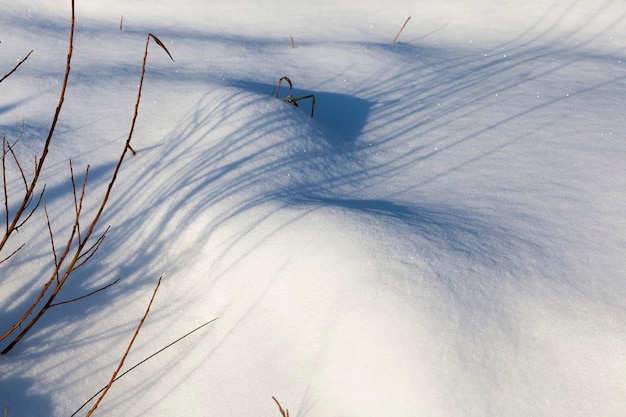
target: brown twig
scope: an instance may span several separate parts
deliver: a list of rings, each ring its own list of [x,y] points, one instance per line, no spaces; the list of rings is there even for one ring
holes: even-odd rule
[[[12,257],[22,249],[25,245],[25,243],[24,243],[21,245],[16,249],[9,255],[3,259],[0,260],[0,265],[11,258]]]
[[[77,198],[76,186],[72,162],[70,159],[70,171],[73,193],[75,209],[75,214],[78,219],[82,210],[82,206],[86,188],[90,166],[88,165],[85,171],[85,174],[82,185],[80,199]],[[80,229],[80,224],[77,228],[78,242],[82,242],[81,234]]]
[[[58,270],[59,272],[59,267],[56,250],[55,246],[53,233],[52,231],[50,219],[48,214],[47,207],[44,200],[44,210],[51,243],[51,248],[52,250],[55,267],[56,277],[57,283],[59,279]]]
[[[176,344],[185,338],[217,320],[219,318],[214,318],[198,326],[157,351],[143,359],[122,373],[117,376],[113,381],[114,382],[118,380],[127,374],[147,361],[151,359],[172,346]],[[70,417],[74,417],[90,402],[106,389],[106,386],[102,388],[90,398],[81,405]]]
[[[4,198],[5,214],[5,233],[7,233],[9,228],[9,218],[8,195],[7,185],[6,164],[6,143],[7,145],[6,137],[3,137],[3,142],[2,165],[3,189]]]
[[[0,354],[6,354],[22,339],[47,311],[51,306],[72,272],[81,267],[97,251],[106,235],[106,230],[94,244],[87,248],[88,243],[101,217],[107,203],[128,150],[134,152],[130,145],[138,112],[150,37],[165,50],[169,57],[173,60],[172,56],[162,42],[151,33],[147,38],[139,90],[132,122],[128,137],[108,185],[107,189],[98,209],[82,239],[76,246],[67,266],[63,266],[65,270],[60,279],[57,278],[56,283],[46,301],[38,311],[15,338]],[[6,338],[23,324],[43,299],[59,274],[59,270],[72,249],[75,236],[79,227],[80,211],[77,215],[63,254],[59,258],[58,263],[52,275],[44,285],[33,303],[22,316],[5,334],[0,337],[0,342]],[[72,1],[72,28],[74,25],[74,1]]]
[[[117,375],[122,367],[127,356],[134,342],[137,337],[142,326],[150,310],[151,306],[161,282],[161,277],[160,277],[153,292],[152,296],[146,310],[137,327],[133,335],[131,340],[126,349],[115,371],[114,371],[108,384],[94,405],[89,411],[85,417],[90,417],[94,412],[108,392],[112,385],[116,379]]]
[[[136,155],[136,151],[131,147],[130,143],[138,114],[139,107],[145,72],[148,53],[149,42],[151,38],[166,52],[172,61],[174,61],[173,57],[165,46],[156,36],[151,33],[149,33],[147,37],[146,42],[139,87],[138,90],[138,94],[135,106],[135,109],[127,142],[127,147],[133,155]]]
[[[112,286],[118,283],[120,279],[117,279],[117,280],[89,293],[79,297],[72,299],[56,303],[51,304],[50,307],[54,307],[58,306],[75,302],[89,297],[97,293],[107,289]]]
[[[283,417],[289,417],[289,413],[287,409],[283,409],[278,400],[273,396],[272,399],[274,400],[277,405],[282,416]]]
[[[411,18],[411,16],[409,16],[406,20],[401,28],[394,38],[392,42],[392,43],[396,43],[397,40]]]
[[[30,202],[49,151],[50,146],[64,101],[68,82],[71,65],[71,61],[73,50],[73,42],[75,23],[74,0],[72,0],[71,5],[72,12],[71,19],[70,34],[66,66],[61,91],[59,96],[59,100],[40,158],[36,163],[32,179],[27,189],[22,201],[17,210],[4,235],[0,241],[0,252],[2,251],[11,234],[19,228],[24,222],[20,222],[20,219]]]
[[[15,72],[29,57],[32,54],[33,50],[31,50],[24,58],[17,63],[15,67],[1,78],[0,79],[0,83],[3,81]]]

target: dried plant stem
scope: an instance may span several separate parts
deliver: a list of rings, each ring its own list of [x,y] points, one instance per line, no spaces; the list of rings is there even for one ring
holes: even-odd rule
[[[161,282],[161,276],[156,285],[149,303],[144,314],[139,323],[133,335],[131,340],[126,349],[116,369],[113,373],[109,382],[104,390],[94,405],[89,411],[85,417],[90,417],[94,413],[96,409],[108,392],[112,385],[116,379],[117,375],[122,367],[127,356],[138,335],[141,328],[150,310],[152,304]]]
[[[409,16],[406,20],[401,28],[394,38],[392,42],[392,43],[396,43],[397,40],[404,29],[411,18],[411,16]]]
[[[72,12],[71,17],[70,35],[66,65],[66,67],[58,104],[40,157],[38,161],[36,160],[33,177],[26,191],[22,201],[7,228],[0,242],[0,252],[2,251],[10,236],[23,222],[19,221],[30,203],[41,172],[48,154],[50,146],[64,101],[71,65],[71,61],[73,50],[73,43],[75,23],[74,0],[72,0],[71,5]]]
[[[90,222],[89,226],[82,237],[78,238],[78,242],[74,245],[76,236],[80,228],[80,217],[82,205],[82,198],[87,179],[86,173],[80,200],[81,204],[76,205],[76,194],[74,195],[76,211],[75,220],[63,252],[55,263],[55,269],[49,279],[44,285],[33,303],[16,323],[0,337],[1,342],[19,328],[31,315],[52,287],[51,292],[44,304],[15,338],[0,354],[6,354],[22,339],[47,311],[50,307],[54,306],[54,301],[71,274],[87,262],[100,247],[109,228],[91,246],[87,245],[103,213],[128,150],[135,153],[130,144],[138,112],[150,38],[154,39],[157,44],[163,48],[172,60],[172,56],[162,42],[151,33],[147,38],[140,84],[132,122],[129,134],[97,212]],[[74,26],[74,4],[72,0],[72,29]],[[61,268],[65,268],[64,274],[60,274]],[[65,261],[67,257],[69,260],[66,267]],[[73,249],[73,255],[68,258]]]
[[[184,335],[140,361],[121,374],[120,374],[112,381],[114,382],[118,380],[130,372],[144,363],[167,349],[187,337],[204,327],[212,323],[218,319],[216,318],[208,321],[188,332]],[[96,393],[79,407],[70,417],[76,416],[80,410],[86,406],[90,402],[106,389],[106,386]]]
[[[0,83],[3,81],[15,72],[29,57],[32,54],[33,50],[31,50],[26,56],[15,65],[13,69],[6,74],[1,78],[0,79]]]
[[[278,400],[274,397],[271,398],[274,400],[277,405],[282,416],[283,417],[289,417],[289,413],[287,409],[283,409],[281,405]]]
[[[292,84],[291,80],[286,76],[284,76],[280,78],[277,84],[276,91],[276,96],[278,99],[279,95],[279,90],[281,86],[283,81],[285,81],[288,83],[289,87],[290,91],[291,90],[293,85]]]
[[[151,37],[159,46],[163,48],[173,62],[174,60],[170,53],[162,42],[154,35],[151,32],[147,37],[146,42],[141,74],[139,86],[138,90],[138,94],[135,106],[135,109],[127,142],[127,147],[133,155],[136,155],[136,151],[131,147],[130,143],[138,114],[139,107],[141,96],[146,65],[148,53],[148,48]]]
[[[121,280],[119,279],[115,280],[115,281],[93,291],[89,292],[89,293],[79,297],[72,299],[56,303],[51,304],[50,307],[53,307],[71,303],[87,298],[97,293],[107,289],[112,286],[116,284]]]

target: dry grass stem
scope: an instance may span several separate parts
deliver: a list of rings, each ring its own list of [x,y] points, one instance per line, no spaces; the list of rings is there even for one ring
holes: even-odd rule
[[[276,96],[278,99],[279,95],[279,90],[281,86],[283,81],[285,81],[288,83],[289,87],[290,91],[291,90],[293,86],[291,80],[286,76],[284,76],[280,78],[277,84],[276,91]]]
[[[130,131],[125,144],[98,209],[84,233],[81,229],[81,218],[82,206],[88,175],[88,167],[86,171],[80,198],[78,198],[75,183],[73,177],[73,168],[70,164],[74,194],[75,219],[65,247],[60,257],[54,246],[55,258],[55,267],[49,279],[43,286],[32,304],[11,328],[0,337],[0,343],[20,327],[20,332],[0,354],[6,354],[19,342],[51,307],[61,303],[53,303],[72,273],[89,261],[100,248],[109,229],[108,227],[93,244],[89,243],[106,206],[128,150],[135,153],[130,144],[138,113],[148,53],[148,46],[151,38],[173,59],[170,53],[162,42],[154,34],[149,34],[147,38],[138,93]],[[9,226],[9,233],[16,229],[17,221],[31,200],[32,192],[47,153],[49,144],[65,93],[65,87],[70,66],[75,22],[74,13],[74,1],[72,1],[72,19],[69,52],[64,84],[59,105],[42,155],[38,162],[33,180],[27,191],[28,197],[16,214],[14,220]],[[86,297],[78,297],[75,301]],[[27,319],[27,324],[22,328]]]
[[[16,231],[32,214],[34,210],[31,213],[24,221],[19,221],[32,200],[32,197],[49,150],[65,97],[71,65],[71,61],[73,50],[73,43],[75,23],[74,0],[71,5],[72,10],[69,42],[65,73],[58,102],[52,122],[40,157],[36,159],[34,172],[30,183],[27,188],[21,203],[16,211],[3,236],[0,240],[0,252],[1,252],[12,233]],[[39,201],[41,201],[42,191]],[[23,178],[25,177],[22,172]]]
[[[32,54],[33,50],[31,50],[26,56],[15,65],[13,69],[6,74],[1,78],[0,79],[0,83],[3,81],[15,72],[29,57]]]
[[[60,302],[51,304],[50,307],[54,307],[58,306],[75,302],[89,297],[97,293],[107,289],[112,286],[116,284],[121,280],[119,279],[115,280],[115,281],[95,290],[84,295],[76,298]]]
[[[287,409],[283,409],[281,405],[278,400],[274,397],[271,398],[274,400],[277,405],[282,416],[283,417],[289,417],[289,413]]]
[[[401,28],[394,38],[392,42],[392,43],[396,43],[397,40],[404,29],[411,18],[411,16],[409,16],[406,20]]]
[[[159,350],[140,361],[121,374],[120,374],[112,381],[114,382],[118,380],[128,373],[172,346],[177,343],[204,327],[212,323],[218,319],[216,318],[208,321],[188,332],[184,335],[175,340]],[[106,389],[106,386],[96,393],[79,407],[70,417],[74,417],[90,402]]]
[[[94,405],[89,411],[85,417],[90,417],[94,412],[108,392],[117,377],[117,375],[122,367],[127,356],[138,335],[141,328],[150,310],[152,304],[161,282],[162,277],[160,277],[156,285],[149,303],[144,314],[139,323],[134,333],[132,338],[125,351],[116,369],[113,373],[111,378],[108,384]]]
[[[149,42],[151,38],[166,52],[172,61],[174,61],[173,57],[163,43],[154,35],[151,32],[147,37],[146,42],[141,74],[136,103],[130,130],[127,140],[127,149],[129,149],[133,155],[136,155],[136,151],[132,148],[130,144],[136,121],[138,113],[142,90],[144,77],[145,73],[148,51]]]

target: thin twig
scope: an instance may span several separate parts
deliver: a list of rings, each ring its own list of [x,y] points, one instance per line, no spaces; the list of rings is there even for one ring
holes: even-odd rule
[[[82,261],[78,263],[72,268],[71,272],[75,271],[81,267],[89,261],[95,254],[100,248],[102,244],[106,237],[107,233],[111,226],[107,226],[107,229],[103,233],[91,247],[80,254],[77,259]]]
[[[120,279],[118,279],[113,282],[102,287],[89,293],[79,297],[72,299],[56,303],[51,304],[50,307],[54,307],[58,306],[75,302],[89,297],[97,293],[107,289],[112,286],[118,283]]]
[[[74,270],[85,263],[79,262],[85,253],[89,253],[93,248],[97,249],[103,236],[85,252],[86,246],[96,227],[103,213],[128,150],[134,152],[130,145],[137,116],[144,76],[150,37],[165,50],[169,57],[173,60],[172,56],[162,42],[151,33],[147,38],[139,90],[130,132],[108,185],[97,212],[90,223],[82,240],[75,249],[74,253],[69,261],[64,273],[52,290],[45,303],[7,347],[0,352],[0,354],[7,354],[22,339],[47,311]],[[54,281],[55,271],[44,285],[33,303],[22,316],[0,339],[2,341],[23,324],[39,304]],[[64,264],[64,260],[69,253],[78,227],[78,217],[74,225],[63,255],[59,257],[59,267]],[[72,0],[72,35],[74,26],[74,1]]]
[[[137,337],[142,326],[150,310],[150,308],[154,299],[161,282],[161,277],[160,277],[154,290],[151,298],[146,310],[137,327],[130,342],[127,347],[116,369],[113,373],[111,378],[108,384],[94,405],[89,411],[85,417],[90,417],[104,398],[114,382],[119,372],[122,367],[127,356],[134,342]]]
[[[39,195],[37,202],[34,207],[30,210],[29,214],[20,223],[15,225],[13,229],[17,230],[21,227],[32,217],[39,206],[41,204],[45,190],[45,184],[42,190]],[[30,205],[31,201],[32,201],[32,197],[30,198],[28,202],[27,206]]]
[[[59,273],[58,275],[59,267],[58,260],[55,246],[53,233],[52,231],[50,219],[48,214],[47,207],[44,200],[44,210],[47,223],[52,250],[55,267],[56,275],[56,279],[58,283],[59,279]]]
[[[44,164],[49,151],[50,146],[65,98],[65,94],[67,87],[71,65],[71,61],[73,50],[73,42],[75,23],[75,13],[74,0],[72,0],[71,5],[72,12],[71,20],[69,44],[65,72],[58,103],[41,155],[35,166],[33,177],[20,206],[19,206],[7,231],[0,241],[0,250],[1,252],[12,233],[19,228],[20,219],[32,198],[32,195],[36,186]]]
[[[206,322],[190,331],[169,344],[150,355],[131,367],[127,370],[115,378],[114,382],[118,380],[128,373],[130,372],[150,359],[156,356],[165,350],[204,327],[212,323],[219,318],[215,318]],[[104,387],[101,389],[85,402],[81,406],[81,407],[74,412],[70,417],[74,417],[81,410],[90,402],[106,389],[106,387]]]
[[[287,409],[283,409],[281,405],[275,397],[273,395],[272,399],[274,400],[277,405],[282,416],[283,417],[289,417],[289,413]]]
[[[83,183],[80,200],[77,198],[77,194],[74,174],[73,167],[71,159],[69,162],[70,168],[71,181],[72,185],[74,201],[75,209],[75,213],[76,219],[80,219],[80,214],[82,210],[82,203],[84,195],[87,182],[89,169],[89,165],[87,166]],[[82,241],[80,229],[80,225],[78,223],[77,230],[77,238],[80,245]]]
[[[151,33],[149,33],[146,40],[145,50],[144,55],[137,98],[135,108],[127,142],[127,147],[133,155],[136,155],[136,151],[131,147],[130,143],[134,129],[138,113],[142,90],[144,77],[145,73],[148,51],[149,42],[151,38],[166,52],[172,61],[174,61],[173,57],[165,46],[156,36]]]
[[[411,18],[411,16],[409,16],[406,20],[401,28],[394,38],[392,42],[392,43],[396,43],[397,40]]]
[[[6,137],[3,137],[3,144],[2,165],[3,187],[4,200],[5,210],[5,235],[9,230],[9,218],[8,195],[7,185],[6,164],[6,143],[7,145]]]
[[[12,257],[18,252],[25,246],[25,243],[24,243],[21,245],[16,249],[9,255],[3,259],[0,260],[0,264],[4,263],[6,261]]]
[[[15,163],[19,170],[21,179],[22,179],[25,190],[26,192],[28,189],[27,182],[25,174],[19,161],[13,149],[13,145],[12,145],[7,142],[8,151],[12,156]]]
[[[31,50],[23,59],[19,61],[15,67],[8,73],[5,75],[0,79],[0,83],[3,81],[16,71],[29,57],[32,54],[33,50]]]

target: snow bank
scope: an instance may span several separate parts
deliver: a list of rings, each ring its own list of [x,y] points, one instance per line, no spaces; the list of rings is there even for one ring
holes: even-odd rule
[[[279,415],[270,397],[276,396],[292,416],[438,415],[443,416],[621,416],[626,414],[625,247],[622,98],[626,86],[621,55],[623,5],[616,2],[555,5],[448,1],[426,7],[405,1],[302,5],[239,1],[213,5],[190,1],[175,7],[164,1],[111,3],[79,2],[75,63],[55,148],[45,174],[52,223],[59,234],[72,220],[67,158],[77,167],[92,166],[86,211],[93,212],[125,140],[134,102],[146,32],[156,32],[177,59],[174,64],[157,48],[151,49],[143,99],[133,145],[140,152],[126,160],[101,226],[112,225],[100,254],[77,276],[63,298],[70,298],[119,278],[121,283],[87,301],[53,309],[11,354],[0,358],[0,407],[8,406],[9,416],[70,415],[108,380],[146,304],[158,276],[165,277],[148,319],[126,363],[126,369],[207,320],[218,320],[158,355],[116,383],[97,412],[110,415]],[[54,106],[65,55],[67,5],[33,2],[30,11],[12,4],[2,22],[13,34],[2,38],[0,62],[37,50],[21,70],[0,86],[0,135],[18,136],[24,119],[24,138],[15,149],[27,161],[37,150]],[[4,330],[30,302],[38,279],[52,265],[45,221],[39,217],[19,234],[32,244],[25,260],[1,266],[0,324]],[[299,109],[269,95],[282,75],[292,78],[295,96],[316,94],[315,118],[309,116],[311,101],[302,100]],[[389,43],[408,14],[414,16],[397,45]],[[19,180],[11,180],[10,190],[21,188]],[[299,47],[289,49],[290,33]],[[119,16],[124,15],[124,31],[119,31]]]

